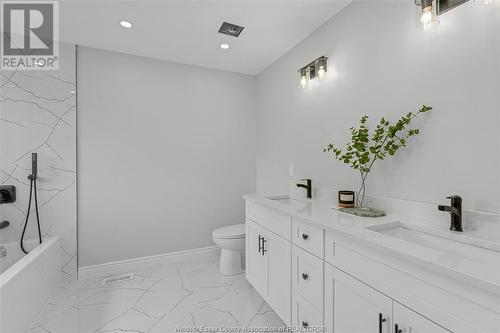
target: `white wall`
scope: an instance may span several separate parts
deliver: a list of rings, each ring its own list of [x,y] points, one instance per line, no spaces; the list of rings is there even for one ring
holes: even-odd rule
[[[76,157],[76,98],[74,94],[76,78],[75,44],[59,43],[59,69],[54,71],[36,70],[0,71],[0,185],[14,185],[16,189],[16,202],[0,205],[0,221],[7,220],[12,224],[0,232],[0,243],[19,242],[25,221],[30,189],[30,183],[27,177],[31,172],[31,153],[38,152],[38,168],[37,189],[42,239],[52,236],[61,236],[62,263],[61,273],[64,280],[76,280],[77,258]],[[25,239],[39,239],[33,198]]]
[[[404,113],[416,110],[421,104],[434,106],[432,113],[419,119],[414,125],[421,128],[421,135],[396,157],[378,164],[368,180],[368,193],[395,198],[437,203],[446,203],[445,195],[460,194],[464,197],[464,208],[500,212],[500,51],[500,8],[475,6],[472,1],[441,16],[441,23],[437,31],[426,33],[416,28],[413,2],[355,1],[301,43],[260,74],[258,78],[257,159],[257,188],[259,193],[288,193],[290,182],[295,182],[300,177],[311,176],[316,186],[338,188],[357,188],[359,180],[356,173],[322,151],[325,144],[332,142],[343,146],[350,136],[349,127],[356,125],[362,113],[368,115],[373,123],[383,116],[394,120]],[[329,76],[327,80],[307,89],[300,89],[297,69],[321,55],[329,56]],[[295,178],[288,177],[288,164],[295,165]]]
[[[83,266],[212,245],[211,230],[220,226],[244,222],[243,194],[255,192],[255,81],[254,77],[93,49],[78,46],[78,89],[79,93],[78,144],[79,191],[79,264]]]

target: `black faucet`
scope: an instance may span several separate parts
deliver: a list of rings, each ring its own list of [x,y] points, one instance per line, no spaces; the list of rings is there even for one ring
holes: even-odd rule
[[[297,184],[297,187],[305,188],[307,191],[307,198],[312,198],[312,183],[311,179],[301,179],[302,181],[306,181],[306,184],[300,184],[302,183]]]
[[[462,223],[462,198],[457,195],[453,195],[446,198],[451,199],[451,206],[438,205],[438,210],[449,212],[451,217],[451,221],[450,230],[459,232],[463,232]]]

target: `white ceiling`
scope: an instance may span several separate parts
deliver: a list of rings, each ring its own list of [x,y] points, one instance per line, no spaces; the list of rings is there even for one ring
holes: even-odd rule
[[[92,47],[218,69],[247,74],[257,74],[311,33],[348,4],[350,0],[311,1],[313,0],[277,1],[259,0],[251,1],[205,1],[60,1],[60,40]],[[238,38],[224,35],[217,32],[223,20],[246,27]],[[135,25],[132,29],[124,29],[118,24],[123,18],[130,21]],[[220,50],[219,45],[226,42],[232,47],[228,50]]]

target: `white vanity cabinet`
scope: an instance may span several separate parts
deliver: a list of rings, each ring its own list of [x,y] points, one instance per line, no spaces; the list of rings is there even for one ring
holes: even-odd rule
[[[500,309],[497,295],[478,288],[472,284],[454,279],[427,267],[423,267],[392,253],[376,248],[370,243],[346,233],[340,228],[330,228],[283,210],[271,208],[264,204],[247,201],[246,275],[248,280],[286,324],[295,330],[310,329],[317,331],[317,326],[323,326],[325,332],[338,333],[500,333]],[[313,215],[308,210],[308,219]]]
[[[256,221],[246,218],[246,278],[286,324],[290,326],[291,318],[291,245],[290,239],[286,239],[258,223],[266,225],[275,223],[274,228],[278,227],[278,230],[285,230],[286,216],[276,215],[273,212],[251,207],[252,212],[258,211],[258,215],[247,214],[247,217],[253,217]],[[281,233],[285,236],[290,234],[291,221],[288,217],[288,232]]]

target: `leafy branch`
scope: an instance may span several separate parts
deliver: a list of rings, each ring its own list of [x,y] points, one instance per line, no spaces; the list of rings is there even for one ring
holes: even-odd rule
[[[424,105],[415,113],[410,112],[403,116],[393,125],[383,117],[379,121],[372,135],[367,126],[368,116],[362,116],[359,122],[359,128],[351,127],[351,141],[346,145],[345,149],[341,149],[332,144],[328,144],[323,152],[331,152],[336,159],[348,165],[352,168],[359,171],[361,178],[361,186],[357,194],[358,206],[362,206],[365,193],[365,181],[373,166],[377,160],[383,160],[388,156],[394,156],[399,149],[406,146],[408,139],[419,134],[420,130],[416,128],[408,128],[414,118],[423,113],[431,111],[432,107]]]

